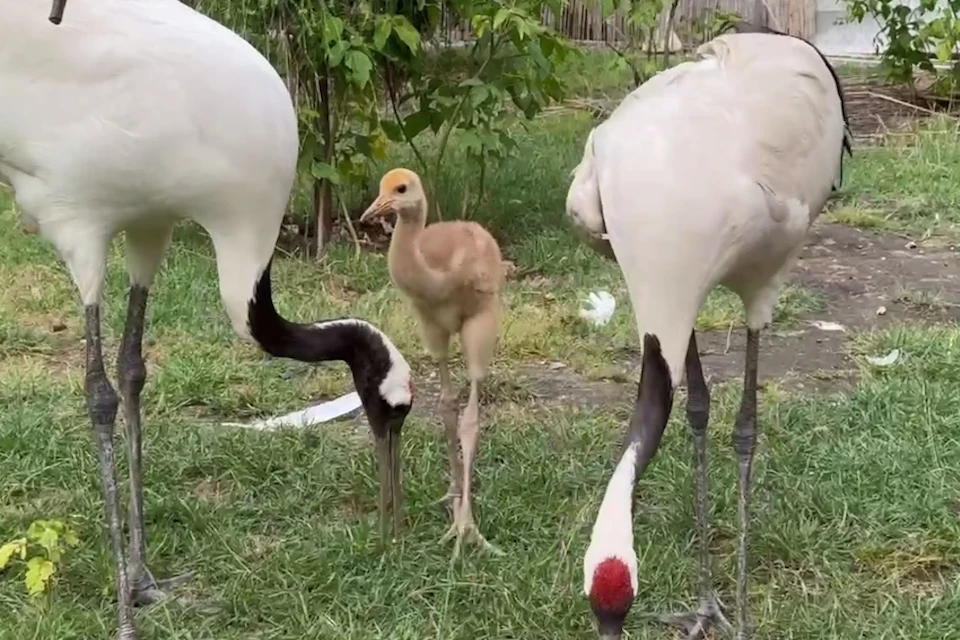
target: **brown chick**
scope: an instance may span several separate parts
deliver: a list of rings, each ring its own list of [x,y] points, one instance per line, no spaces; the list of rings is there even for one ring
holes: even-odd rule
[[[416,315],[426,349],[438,364],[441,388],[439,410],[444,424],[451,475],[449,491],[443,499],[450,499],[453,523],[440,542],[455,538],[454,557],[458,555],[464,538],[498,554],[499,550],[481,535],[473,518],[471,503],[471,480],[479,433],[479,383],[488,371],[500,328],[500,289],[505,277],[500,248],[489,232],[473,221],[447,221],[426,225],[428,205],[421,181],[415,172],[395,168],[381,178],[378,196],[361,217],[361,222],[396,212],[397,218],[388,253],[388,263],[391,279],[409,301]],[[470,393],[466,407],[458,422],[457,393],[450,378],[448,356],[450,337],[459,333],[470,380]]]

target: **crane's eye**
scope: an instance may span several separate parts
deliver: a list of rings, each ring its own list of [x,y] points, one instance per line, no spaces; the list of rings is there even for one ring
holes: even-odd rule
[[[397,193],[404,194],[407,190],[407,186],[404,184],[400,184],[396,189]]]

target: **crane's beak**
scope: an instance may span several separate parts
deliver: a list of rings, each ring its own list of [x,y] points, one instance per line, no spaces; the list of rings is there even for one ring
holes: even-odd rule
[[[384,216],[392,210],[393,203],[392,199],[381,195],[376,198],[364,212],[360,218],[360,222],[367,222],[377,217]]]
[[[65,7],[67,0],[53,0],[52,3],[51,12],[49,16],[49,21],[55,25],[59,25],[62,20]]]
[[[386,541],[391,530],[393,539],[398,536],[403,513],[400,472],[400,455],[401,433],[399,428],[391,428],[387,432],[385,437],[377,439],[380,470],[380,514],[381,536],[382,540]],[[392,518],[388,522],[388,510]]]

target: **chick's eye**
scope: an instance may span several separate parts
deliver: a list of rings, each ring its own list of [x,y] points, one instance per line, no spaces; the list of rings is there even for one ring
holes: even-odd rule
[[[397,192],[401,194],[405,193],[408,187],[404,184],[400,184],[396,189]]]

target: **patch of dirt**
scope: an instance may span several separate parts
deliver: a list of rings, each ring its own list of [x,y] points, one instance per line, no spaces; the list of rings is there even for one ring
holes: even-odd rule
[[[824,310],[803,316],[795,329],[764,332],[761,337],[760,377],[788,388],[830,392],[849,388],[856,380],[857,366],[847,351],[851,332],[908,324],[923,324],[960,319],[960,256],[955,249],[917,245],[899,236],[862,230],[837,224],[821,223],[815,226],[789,281],[818,292],[824,301]],[[702,363],[708,380],[738,380],[742,377],[745,346],[745,331],[736,329],[732,332],[705,332],[697,334]],[[842,324],[848,331],[828,331],[811,324],[818,321]],[[636,355],[630,364],[640,366]]]
[[[854,331],[908,324],[941,322],[960,319],[960,255],[955,249],[915,244],[899,236],[866,231],[837,224],[822,223],[815,226],[790,281],[817,292],[824,300],[824,310],[801,317],[796,328],[763,332],[761,346],[761,380],[789,389],[831,392],[850,388],[856,381],[858,367],[849,354],[848,341]],[[566,366],[547,364],[540,366],[523,366],[511,371],[509,380],[491,379],[490,398],[484,397],[485,406],[510,402],[586,407],[619,405],[628,402],[636,392],[634,383],[589,380]],[[745,330],[698,332],[702,364],[708,382],[741,380],[745,347]],[[419,384],[415,412],[425,416],[434,415],[438,391],[434,379]],[[827,331],[812,324],[819,321],[841,324],[847,331]],[[637,352],[626,356],[624,366],[636,368],[640,365]],[[622,303],[621,312],[629,312],[629,306]]]
[[[927,324],[960,319],[960,255],[954,247],[945,248],[923,243],[918,245],[900,236],[869,231],[831,223],[819,223],[812,229],[807,245],[789,281],[817,292],[825,302],[822,311],[802,316],[793,329],[769,330],[761,335],[760,372],[761,382],[796,391],[835,392],[850,389],[857,380],[858,368],[849,353],[848,342],[854,332],[908,324]],[[511,404],[538,407],[628,407],[636,392],[636,383],[610,380],[591,380],[561,363],[545,363],[541,365],[525,365],[488,377],[481,401],[485,416]],[[742,379],[746,331],[737,327],[732,331],[697,332],[701,359],[708,384]],[[425,379],[418,379],[414,413],[431,420],[435,417],[440,385],[430,369]],[[631,350],[621,361],[625,369],[633,369],[632,381],[639,378],[639,352]],[[841,324],[847,331],[825,330],[816,326],[817,321]],[[628,301],[622,301],[616,313],[632,313]],[[466,388],[461,388],[461,406],[466,400]],[[362,416],[356,416],[358,423],[366,422]]]

